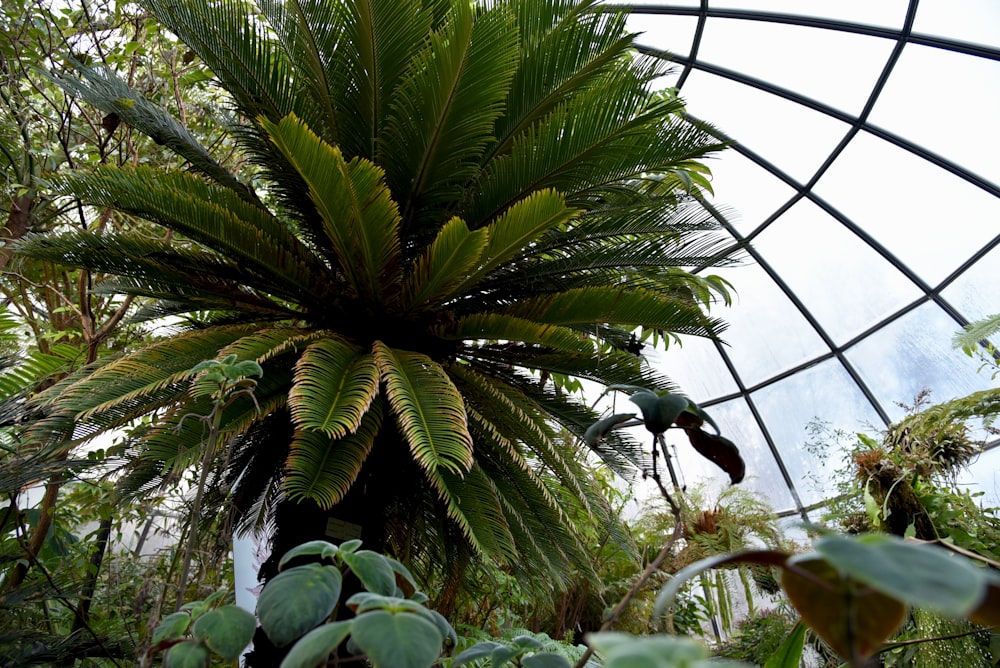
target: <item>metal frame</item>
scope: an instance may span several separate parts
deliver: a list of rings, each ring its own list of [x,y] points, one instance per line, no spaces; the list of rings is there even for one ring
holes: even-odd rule
[[[777,272],[748,244],[748,252],[788,298],[826,345],[829,351],[793,368],[784,371],[751,386],[746,385],[729,355],[719,343],[715,347],[739,388],[737,392],[700,402],[706,407],[739,398],[745,401],[775,460],[795,504],[795,509],[782,509],[781,515],[797,514],[807,521],[814,506],[804,506],[773,437],[754,401],[754,392],[829,359],[837,359],[885,424],[889,423],[888,413],[844,354],[848,349],[927,302],[933,302],[953,319],[959,328],[970,322],[961,312],[940,295],[943,290],[1000,243],[1000,234],[976,252],[957,270],[935,286],[929,285],[891,251],[813,191],[814,186],[858,133],[865,131],[921,158],[1000,199],[1000,186],[924,147],[868,122],[868,118],[905,46],[915,44],[1000,61],[1000,49],[912,32],[919,0],[910,0],[902,25],[897,29],[800,15],[709,7],[709,0],[702,0],[697,7],[662,4],[625,6],[609,3],[601,6],[611,9],[626,8],[634,14],[693,16],[698,18],[687,57],[679,57],[650,46],[639,46],[642,52],[683,65],[676,87],[682,88],[690,73],[695,70],[707,72],[782,98],[826,115],[849,125],[849,130],[808,182],[801,183],[748,146],[736,142],[732,148],[792,188],[795,194],[749,234],[743,236],[708,204],[707,207],[733,237],[740,242],[750,242],[797,202],[807,199],[821,208],[886,260],[919,289],[921,296],[842,345],[837,345],[806,306]],[[893,40],[895,44],[859,115],[853,116],[812,98],[745,74],[700,60],[698,56],[706,24],[710,18],[761,21],[845,32]]]

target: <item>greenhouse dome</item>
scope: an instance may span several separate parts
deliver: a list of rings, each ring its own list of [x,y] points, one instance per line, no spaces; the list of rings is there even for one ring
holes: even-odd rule
[[[737,295],[731,308],[721,312],[730,324],[722,344],[687,339],[656,363],[710,412],[740,447],[747,462],[747,486],[765,495],[782,515],[814,519],[808,512],[834,493],[830,475],[840,459],[815,452],[814,430],[874,433],[902,417],[923,390],[933,404],[997,385],[988,369],[952,346],[953,335],[965,325],[1000,311],[1000,282],[995,271],[1000,259],[1000,162],[1000,6],[990,0],[862,2],[694,1],[673,3],[635,2],[631,21],[644,50],[675,64],[665,84],[678,88],[692,116],[710,121],[733,139],[733,148],[711,163],[718,217],[732,238],[750,243],[745,266],[718,272],[733,283]],[[985,502],[997,506],[1000,460],[996,437],[980,432],[988,447],[962,479],[986,493]],[[678,442],[679,469],[688,482],[719,471]]]

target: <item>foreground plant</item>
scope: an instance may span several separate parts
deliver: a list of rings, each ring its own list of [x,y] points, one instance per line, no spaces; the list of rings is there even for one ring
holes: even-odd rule
[[[976,562],[939,547],[901,539],[883,534],[871,534],[852,538],[830,534],[816,540],[813,552],[795,555],[779,550],[753,550],[711,557],[692,564],[678,572],[657,597],[656,614],[662,613],[689,579],[710,568],[737,563],[749,563],[781,568],[781,587],[804,622],[851,666],[861,667],[903,623],[909,606],[925,608],[950,617],[966,618],[984,626],[1000,626],[1000,577],[981,560]]]

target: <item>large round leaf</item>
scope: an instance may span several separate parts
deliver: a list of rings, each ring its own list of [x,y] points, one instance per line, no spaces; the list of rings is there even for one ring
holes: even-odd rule
[[[807,625],[842,657],[850,661],[860,660],[870,655],[899,628],[905,619],[906,606],[897,600],[855,581],[841,576],[837,569],[824,559],[813,554],[790,558],[781,574],[782,588]]]
[[[353,621],[352,637],[355,643],[370,659],[375,668],[428,668],[434,664],[440,654],[443,637],[436,625],[420,616],[405,612],[395,613],[384,610],[373,610],[357,617]]]
[[[295,644],[282,662],[280,668],[314,668],[326,659],[350,633],[353,620],[347,620],[323,625],[309,632]]]
[[[390,596],[394,595],[396,591],[395,573],[391,565],[383,555],[369,550],[360,550],[356,552],[341,552],[341,558],[350,568],[369,592]]]
[[[814,548],[832,564],[858,581],[910,605],[929,608],[947,616],[965,616],[977,607],[986,594],[986,582],[981,570],[974,567],[964,558],[937,547],[904,541],[887,535],[874,534],[853,539],[835,535],[824,536],[815,543]]]
[[[153,633],[152,644],[155,646],[162,642],[170,642],[181,638],[186,632],[191,623],[192,616],[187,611],[177,611],[163,618]]]
[[[234,605],[227,605],[211,611],[198,618],[193,625],[193,632],[196,637],[204,641],[212,651],[218,654],[228,661],[234,661],[242,652],[252,640],[256,627],[256,621],[254,616],[248,612]]]
[[[628,398],[639,407],[642,413],[644,424],[647,430],[655,434],[664,433],[676,420],[682,411],[686,409],[689,403],[688,399],[680,395],[670,394],[660,396],[651,391],[645,390],[633,394]]]
[[[257,606],[257,614],[261,626],[269,638],[279,647],[286,645],[324,621],[332,612],[340,597],[342,578],[340,571],[334,567],[317,564],[310,564],[286,570],[275,577],[262,590]]]
[[[207,647],[199,641],[187,640],[172,646],[168,651],[164,659],[164,664],[165,668],[206,668],[209,664],[209,651]]]

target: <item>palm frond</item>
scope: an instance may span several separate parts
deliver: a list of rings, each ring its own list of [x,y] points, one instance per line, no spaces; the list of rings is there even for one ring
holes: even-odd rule
[[[387,300],[387,287],[396,285],[400,269],[398,258],[400,247],[398,232],[400,219],[397,207],[384,183],[382,170],[369,161],[360,159],[345,161],[339,149],[324,142],[293,116],[287,116],[277,124],[265,122],[264,126],[281,152],[301,175],[307,185],[309,194],[322,218],[324,229],[355,292],[369,302],[378,305]]]
[[[260,115],[277,120],[295,109],[302,85],[282,56],[281,48],[269,37],[267,26],[261,23],[248,4],[239,0],[223,0],[208,3],[197,0],[148,0],[142,3],[160,22],[192,49],[219,79],[221,84],[233,97],[238,108],[250,119]]]
[[[356,431],[378,392],[379,370],[372,355],[338,338],[324,338],[309,345],[298,359],[293,387],[289,393],[288,399],[293,418],[302,431],[314,431],[322,433],[331,439],[338,439]]]
[[[89,67],[80,63],[74,63],[74,68],[83,78],[64,76],[50,76],[52,80],[68,92],[97,107],[106,113],[115,115],[123,121],[153,139],[155,143],[165,146],[189,162],[193,169],[220,185],[231,190],[246,202],[259,205],[259,200],[255,192],[237,179],[235,175],[212,157],[207,150],[192,136],[190,132],[165,109],[151,102],[132,88],[109,69]]]
[[[375,401],[362,417],[356,431],[340,438],[332,438],[324,433],[306,429],[297,431],[291,445],[291,451],[287,461],[284,488],[290,499],[312,499],[324,508],[330,508],[345,496],[354,482],[373,447],[375,438],[382,424],[384,411],[381,401]]]
[[[529,195],[518,201],[487,227],[488,241],[486,248],[483,252],[480,264],[468,277],[459,289],[467,290],[493,270],[521,254],[525,253],[530,243],[547,231],[556,228],[571,219],[575,212],[566,207],[562,194],[552,190],[543,190]]]
[[[292,232],[284,223],[265,210],[242,201],[231,192],[185,172],[164,172],[142,166],[133,169],[102,168],[90,172],[73,174],[55,185],[63,192],[77,196],[94,205],[110,207],[147,219],[184,234],[259,275],[281,283],[287,290],[307,290],[319,283],[315,278],[327,273],[320,261]]]
[[[373,352],[385,390],[386,397],[413,456],[426,472],[449,471],[459,475],[469,470],[473,461],[473,445],[468,429],[462,397],[439,364],[422,354],[393,349],[380,342],[375,342]]]
[[[568,351],[583,354],[593,354],[596,349],[594,342],[582,334],[574,330],[498,313],[481,313],[462,317],[456,324],[441,328],[441,337],[458,340],[502,340],[546,346],[556,350]]]
[[[603,323],[660,329],[678,333],[709,337],[717,336],[724,328],[723,321],[706,316],[697,306],[679,299],[670,299],[643,289],[624,287],[601,287],[575,289],[555,294],[525,299],[504,309],[507,314],[549,324],[580,328],[585,331],[595,323]]]
[[[379,156],[387,168],[388,183],[401,202],[407,225],[419,230],[421,225],[412,223],[413,217],[435,219],[437,211],[447,209],[460,195],[463,187],[478,172],[480,155],[492,138],[494,122],[500,115],[517,59],[517,36],[515,23],[509,13],[500,9],[475,10],[468,2],[452,1],[448,24],[430,34],[422,53],[413,62],[407,76],[396,90],[379,146]]]
[[[402,289],[404,309],[417,309],[421,307],[440,304],[453,294],[480,260],[487,243],[487,233],[484,228],[470,232],[464,221],[456,217],[443,226],[433,242],[429,244],[407,273]]]

